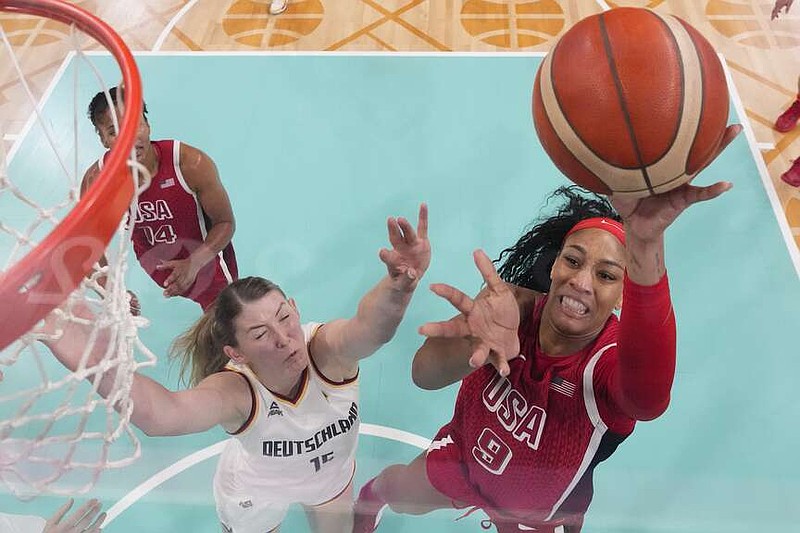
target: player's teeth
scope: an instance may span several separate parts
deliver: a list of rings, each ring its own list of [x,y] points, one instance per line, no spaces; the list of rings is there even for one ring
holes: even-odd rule
[[[581,314],[585,314],[588,310],[587,307],[580,302],[576,300],[566,296],[562,298],[563,305],[573,311]]]

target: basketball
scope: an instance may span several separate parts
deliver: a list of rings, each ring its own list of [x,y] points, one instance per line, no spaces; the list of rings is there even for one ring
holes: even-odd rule
[[[580,20],[561,37],[542,63],[535,77],[532,101],[533,121],[541,144],[556,166],[573,182],[598,193],[642,197],[666,192],[688,182],[711,161],[720,145],[728,120],[729,96],[723,67],[714,49],[699,32],[681,19],[642,8],[618,8]]]

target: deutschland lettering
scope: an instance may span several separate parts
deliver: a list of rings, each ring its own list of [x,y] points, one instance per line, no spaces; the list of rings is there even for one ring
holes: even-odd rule
[[[351,404],[347,418],[342,418],[318,431],[310,438],[303,440],[281,440],[263,441],[263,455],[271,457],[288,457],[316,451],[326,442],[331,439],[344,434],[352,429],[358,417],[358,406],[353,402]]]

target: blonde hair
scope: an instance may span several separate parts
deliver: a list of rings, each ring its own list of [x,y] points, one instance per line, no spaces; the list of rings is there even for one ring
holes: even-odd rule
[[[237,347],[234,321],[241,313],[245,304],[259,299],[271,291],[276,290],[285,295],[278,285],[264,278],[258,277],[248,277],[233,282],[220,292],[214,304],[207,309],[201,318],[186,331],[175,339],[170,350],[170,358],[180,361],[180,378],[191,387],[195,386],[206,377],[222,370],[229,360],[223,349],[226,346]]]

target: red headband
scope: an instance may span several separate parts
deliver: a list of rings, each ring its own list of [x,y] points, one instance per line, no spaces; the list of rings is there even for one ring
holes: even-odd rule
[[[565,240],[570,235],[580,230],[594,228],[606,231],[614,236],[624,245],[625,243],[625,231],[623,225],[615,220],[603,217],[596,217],[581,220],[570,229],[565,236]]]

